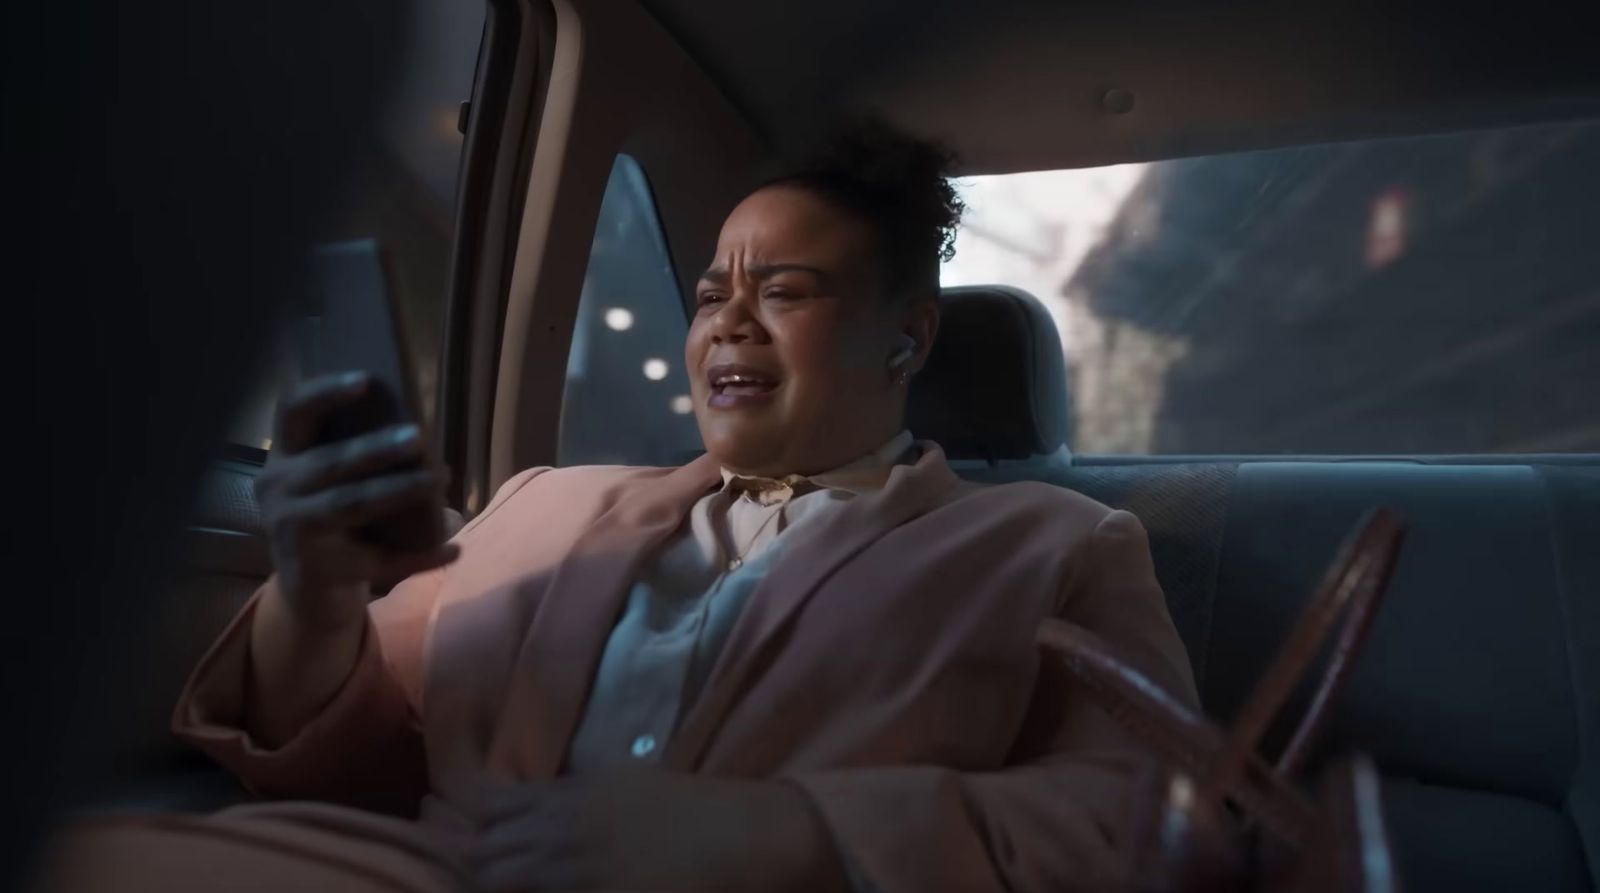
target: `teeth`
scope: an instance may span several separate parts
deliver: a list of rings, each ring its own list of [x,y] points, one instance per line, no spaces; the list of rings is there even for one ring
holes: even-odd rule
[[[766,383],[767,380],[740,374],[730,374],[728,375],[720,376],[712,382],[716,386],[726,386],[732,384]]]

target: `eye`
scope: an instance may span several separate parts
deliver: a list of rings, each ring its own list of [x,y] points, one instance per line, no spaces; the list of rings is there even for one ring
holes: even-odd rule
[[[797,292],[785,287],[772,287],[762,291],[762,298],[781,300],[795,299],[802,296]]]
[[[720,303],[725,300],[725,296],[716,292],[701,292],[697,297],[697,305],[702,308]]]

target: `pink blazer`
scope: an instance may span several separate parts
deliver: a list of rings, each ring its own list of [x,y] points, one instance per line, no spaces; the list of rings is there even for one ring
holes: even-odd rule
[[[1092,629],[1164,685],[1193,703],[1194,687],[1185,653],[1167,613],[1139,521],[1071,491],[1033,482],[986,487],[958,480],[936,447],[914,465],[897,467],[883,491],[854,499],[838,514],[796,531],[734,627],[711,677],[662,755],[668,769],[725,776],[786,778],[805,790],[856,869],[881,891],[1080,889],[1119,871],[1127,795],[1140,752],[1129,738],[1041,659],[1033,637],[1041,619],[1056,616]],[[715,461],[705,457],[677,469],[594,467],[531,470],[514,477],[458,536],[464,554],[454,566],[411,578],[371,606],[365,647],[353,674],[319,716],[282,748],[263,749],[241,729],[252,601],[202,660],[177,707],[176,729],[264,795],[354,804],[423,818],[408,831],[380,830],[381,818],[349,815],[350,827],[399,835],[445,826],[484,784],[551,778],[561,765],[604,646],[640,561],[677,528],[696,499],[721,482]]]

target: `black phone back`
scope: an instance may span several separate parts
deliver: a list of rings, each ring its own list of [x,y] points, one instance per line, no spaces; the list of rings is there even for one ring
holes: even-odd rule
[[[357,403],[326,418],[316,437],[319,444],[334,442],[396,424],[412,422],[421,428],[423,422],[408,356],[402,322],[394,302],[388,265],[382,247],[373,239],[321,245],[314,252],[311,271],[313,311],[308,366],[312,372],[366,371],[373,383]],[[399,511],[362,529],[362,538],[377,546],[400,551],[427,551],[443,542],[443,505],[441,496],[424,505]]]

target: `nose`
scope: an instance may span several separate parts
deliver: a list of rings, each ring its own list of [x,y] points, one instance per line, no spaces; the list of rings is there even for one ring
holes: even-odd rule
[[[711,339],[714,344],[735,344],[747,342],[765,343],[767,334],[761,324],[758,314],[757,298],[748,289],[737,288],[716,311],[711,332]]]

